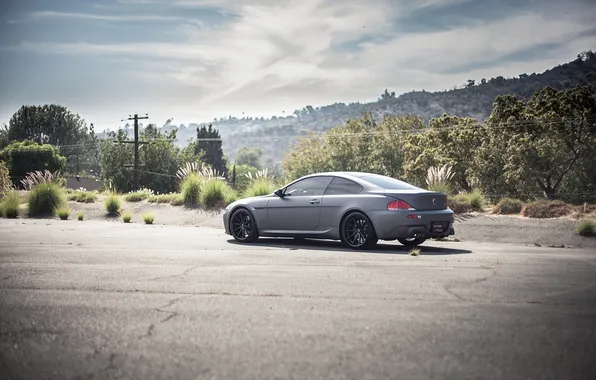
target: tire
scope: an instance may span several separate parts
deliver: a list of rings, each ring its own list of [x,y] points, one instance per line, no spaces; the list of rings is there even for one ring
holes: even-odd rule
[[[344,218],[340,227],[340,234],[342,243],[352,249],[357,250],[372,248],[379,241],[370,219],[364,214],[360,212],[352,212]]]
[[[397,239],[402,245],[408,248],[414,248],[419,245],[425,242],[427,239],[422,237],[418,237],[416,238],[412,238],[408,239],[402,238]]]
[[[257,226],[253,216],[248,210],[241,208],[233,213],[230,219],[230,231],[235,240],[239,242],[246,243],[252,243],[257,241],[259,237]]]

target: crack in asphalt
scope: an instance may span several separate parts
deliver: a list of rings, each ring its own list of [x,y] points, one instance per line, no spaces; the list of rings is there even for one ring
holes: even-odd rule
[[[483,269],[492,271],[488,276],[482,277],[469,281],[457,281],[445,284],[443,287],[446,292],[461,301],[472,302],[483,302],[478,300],[471,300],[473,299],[463,297],[453,290],[454,287],[461,286],[471,286],[479,283],[488,281],[489,278],[494,278],[497,274],[495,268],[491,267],[482,266],[477,269]],[[521,303],[519,302],[505,302],[508,303]],[[528,302],[531,303],[537,303],[535,302]],[[493,302],[497,303],[494,301],[489,301]]]
[[[176,303],[184,299],[192,297],[192,295],[185,295],[180,297],[179,297],[172,300],[167,303],[163,306],[153,309],[154,310],[158,312],[165,313],[169,313],[170,315],[165,318],[159,323],[164,323],[181,314],[175,311],[163,310],[172,306]]]
[[[201,265],[196,265],[183,271],[183,273],[176,275],[171,275],[153,278],[148,280],[149,281],[156,281],[171,278],[182,277],[186,275],[192,271],[199,268],[200,266]]]

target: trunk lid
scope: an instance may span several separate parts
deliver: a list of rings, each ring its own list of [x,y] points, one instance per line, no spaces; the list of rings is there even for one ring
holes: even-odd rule
[[[411,190],[413,191],[395,190],[386,190],[384,194],[391,197],[403,200],[419,211],[432,210],[443,210],[447,209],[447,196],[444,194],[439,192],[423,191],[419,191]]]

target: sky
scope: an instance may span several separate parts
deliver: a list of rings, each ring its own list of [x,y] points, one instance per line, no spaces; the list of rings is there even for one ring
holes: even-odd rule
[[[154,0],[1,0],[0,8],[0,124],[6,122],[23,105],[58,103],[64,105],[100,130],[116,128],[133,113],[148,114],[150,122],[162,125],[170,118],[174,124],[209,121],[215,117],[287,115],[307,105],[320,106],[340,102],[375,101],[386,88],[399,94],[413,90],[443,90],[462,85],[468,80],[540,72],[574,59],[579,52],[596,48],[596,6],[592,0]]]

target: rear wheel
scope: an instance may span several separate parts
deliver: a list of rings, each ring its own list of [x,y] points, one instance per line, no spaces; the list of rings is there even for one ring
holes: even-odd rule
[[[248,210],[244,209],[239,209],[232,214],[230,225],[231,233],[235,240],[245,243],[251,243],[257,241],[259,237],[258,231],[255,220],[252,215]]]
[[[409,248],[413,248],[425,242],[428,239],[421,237],[417,237],[413,238],[401,238],[397,240],[404,246]]]
[[[364,214],[360,212],[353,212],[344,219],[340,227],[341,239],[344,244],[353,249],[365,249],[373,247],[377,243],[378,239],[375,231],[369,218]]]

